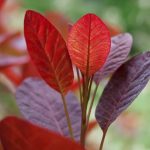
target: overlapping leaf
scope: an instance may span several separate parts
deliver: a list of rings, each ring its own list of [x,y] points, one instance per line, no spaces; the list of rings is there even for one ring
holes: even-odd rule
[[[69,139],[63,137],[57,134],[29,123],[30,122],[25,121],[15,117],[9,117],[0,122],[0,137],[4,150],[58,150],[62,149],[67,150],[84,150],[80,145]]]
[[[111,38],[111,47],[110,52],[105,63],[102,68],[100,68],[98,72],[96,72],[94,76],[94,81],[97,83],[95,84],[99,84],[99,83],[103,78],[107,77],[117,70],[120,66],[120,65],[124,63],[127,58],[128,55],[131,49],[132,43],[132,36],[128,33],[124,33],[126,34],[120,34]]]
[[[73,75],[72,66],[65,42],[60,34],[52,24],[42,16],[38,13],[30,10],[26,13],[25,19],[24,26],[25,37],[27,45],[28,50],[30,55],[40,74],[43,78],[51,87],[60,92],[66,93],[69,89],[73,81]]]
[[[89,76],[95,73],[98,69],[102,67],[108,55],[110,48],[110,35],[109,31],[103,22],[96,15],[92,14],[87,14],[77,21],[78,22],[74,24],[69,34],[68,41],[68,48],[70,56],[72,61],[81,71],[83,73]]]
[[[105,89],[100,99],[100,101],[96,109],[96,118],[99,124],[103,131],[107,129],[112,122],[119,116],[121,112],[125,110],[133,101],[139,94],[146,85],[150,78],[150,51],[143,53],[136,56],[121,66],[115,73],[112,77]]]
[[[36,78],[27,78],[17,90],[16,95],[18,105],[20,109],[20,110],[25,117],[25,118],[34,123],[51,130],[57,132],[62,135],[68,137],[70,136],[68,129],[66,118],[62,101],[60,94],[48,86],[43,80]],[[79,140],[80,136],[81,116],[81,111],[79,103],[77,99],[73,93],[69,92],[66,96],[66,101],[70,118],[71,120],[74,136],[77,141]]]
[[[57,29],[62,35],[66,42],[68,35],[68,27],[69,19],[66,18],[63,14],[56,12],[47,12],[46,15],[48,19]]]

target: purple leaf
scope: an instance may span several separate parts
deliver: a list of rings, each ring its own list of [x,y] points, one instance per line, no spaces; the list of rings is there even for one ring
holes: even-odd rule
[[[127,108],[140,93],[146,85],[150,78],[150,51],[143,53],[136,56],[131,59],[124,64],[116,71],[107,85],[104,90],[96,109],[96,118],[99,124],[103,131],[106,131],[109,126],[120,114],[123,111]]]
[[[128,55],[131,49],[132,45],[132,36],[128,33],[123,33],[125,34],[120,34],[111,38],[111,47],[109,55],[104,65],[99,71],[95,73],[94,78],[94,82],[95,80],[96,84],[100,84],[99,83],[103,78],[107,77],[118,69],[121,65],[122,64],[125,62]]]
[[[29,57],[27,56],[16,56],[2,55],[1,53],[0,58],[0,69],[2,69],[13,66],[25,64],[29,62]]]
[[[68,129],[66,118],[64,111],[64,109],[61,97],[59,93],[48,86],[43,80],[36,78],[27,78],[17,90],[16,95],[17,102],[19,106],[21,113],[23,114],[26,119],[40,126],[48,129],[61,134],[62,135],[67,137],[71,137],[70,136]],[[80,136],[81,114],[81,111],[79,103],[77,99],[73,93],[69,92],[66,96],[66,101],[71,121],[75,139],[79,142]]]

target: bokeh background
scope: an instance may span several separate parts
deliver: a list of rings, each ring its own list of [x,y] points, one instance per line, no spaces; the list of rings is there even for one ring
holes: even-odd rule
[[[23,23],[25,11],[28,9],[34,9],[46,15],[62,32],[64,37],[66,36],[67,32],[66,24],[70,23],[70,25],[86,13],[94,13],[101,17],[109,27],[113,36],[122,32],[128,32],[132,34],[134,40],[132,49],[130,55],[131,56],[143,51],[150,50],[150,0],[102,0],[5,0],[0,0],[0,119],[1,119],[9,115],[20,115],[18,108],[15,102],[15,88],[21,83],[23,79],[29,76],[36,76],[36,71],[31,68],[31,64],[26,56],[27,55],[23,34]],[[121,115],[113,124],[108,133],[105,144],[105,150],[150,150],[150,83],[146,87],[128,110]],[[96,150],[99,144],[102,133],[97,125],[96,127],[92,129],[87,138],[87,143],[89,150]],[[100,87],[97,97],[97,101],[102,89],[105,82]],[[94,119],[94,115],[91,119],[92,120]],[[94,114],[94,108],[92,113]]]

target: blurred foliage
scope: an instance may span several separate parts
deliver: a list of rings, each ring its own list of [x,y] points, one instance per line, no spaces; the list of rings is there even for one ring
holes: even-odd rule
[[[132,51],[132,54],[150,49],[150,41],[149,43],[150,35],[150,0],[124,0],[126,1],[118,0],[7,0],[7,2],[18,2],[19,8],[16,12],[12,13],[12,7],[9,10],[8,14],[4,18],[3,15],[8,11],[8,8],[1,16],[2,20],[0,24],[2,24],[4,20],[4,27],[8,27],[6,30],[20,29],[23,33],[23,19],[26,9],[32,9],[37,10],[44,13],[47,12],[55,12],[59,14],[64,15],[70,22],[74,22],[78,19],[83,15],[87,13],[95,13],[112,26],[123,32],[129,32],[133,35],[134,43]],[[125,150],[150,150],[150,141],[149,143],[150,135],[150,119],[149,115],[150,113],[149,98],[150,94],[149,90],[150,86],[149,84],[145,89],[129,109],[114,124],[111,128],[109,133],[106,139],[106,149]],[[15,98],[11,92],[2,84],[3,78],[0,85],[0,119],[7,115],[14,115],[19,114],[15,101]],[[34,74],[30,62],[24,66],[20,66],[24,68],[21,75],[21,81],[26,77]],[[101,131],[94,130],[93,137],[91,134],[91,140],[93,143],[93,147],[99,146],[100,136]],[[14,79],[13,73],[15,75],[15,79],[19,79],[19,76],[17,76],[10,70],[5,70],[5,75],[9,78]],[[105,80],[101,85],[98,92],[97,97],[97,101],[103,89],[103,84],[105,84]],[[21,40],[17,40],[17,44],[21,44]],[[135,132],[131,136],[128,132]],[[52,20],[57,23],[56,17]],[[9,27],[12,23],[13,29]],[[57,15],[57,20],[59,17]]]
[[[66,0],[36,0],[22,0],[23,6],[27,9],[34,9],[42,12],[49,11],[59,11],[70,18],[71,18],[72,22],[76,20],[86,13],[95,13],[105,20],[107,22],[112,25],[113,25],[122,29],[122,32],[129,32],[133,35],[134,39],[134,43],[133,47],[132,54],[142,51],[148,50],[150,47],[150,41],[149,43],[150,35],[150,18],[149,20],[150,12],[150,1],[148,0],[124,0],[126,1],[118,0]]]

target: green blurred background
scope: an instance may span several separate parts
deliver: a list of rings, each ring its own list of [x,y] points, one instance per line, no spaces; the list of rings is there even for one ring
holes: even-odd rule
[[[23,22],[24,14],[27,9],[33,9],[42,12],[57,12],[63,15],[71,21],[69,22],[74,22],[83,15],[87,13],[94,13],[101,17],[102,19],[117,30],[123,32],[128,32],[132,34],[134,40],[131,55],[133,55],[139,52],[149,50],[150,48],[150,0],[87,0],[7,0],[7,4],[12,3],[11,4],[19,5],[19,8],[11,14],[12,13],[7,14],[10,20],[5,21],[10,23],[6,25],[9,30],[16,30],[20,29],[23,33]],[[147,85],[135,102],[132,105],[112,126],[109,131],[106,140],[105,146],[105,150],[150,150],[150,97],[150,85]],[[13,114],[18,115],[19,113],[15,101],[13,94],[9,93],[7,88],[1,83],[0,90],[0,118],[4,118],[5,116]],[[101,132],[97,126],[90,134],[87,140],[87,144],[90,150],[95,150],[99,146],[99,142],[101,137]],[[103,87],[104,86],[100,87],[98,95],[102,92]],[[3,80],[3,76],[0,76],[1,80]]]

